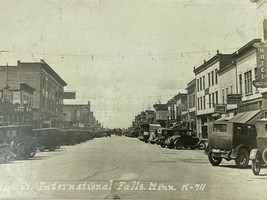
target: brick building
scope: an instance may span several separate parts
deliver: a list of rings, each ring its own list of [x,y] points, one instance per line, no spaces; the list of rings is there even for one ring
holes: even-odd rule
[[[88,104],[67,104],[63,105],[63,122],[65,127],[80,127],[93,128],[96,123],[95,116],[94,118],[93,113],[91,110],[91,106],[89,101],[88,100]]]
[[[21,83],[27,84],[30,88],[31,87],[35,89],[31,102],[33,111],[33,127],[56,127],[60,126],[62,113],[64,88],[67,84],[43,59],[39,62],[22,62],[18,61],[16,66],[0,66],[0,74],[3,76],[0,76],[0,88],[4,88],[7,83],[10,88],[18,88]]]

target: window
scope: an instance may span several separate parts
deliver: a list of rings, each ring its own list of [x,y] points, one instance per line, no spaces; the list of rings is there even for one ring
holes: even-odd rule
[[[212,98],[212,107],[214,107],[214,93],[211,94]]]
[[[199,111],[200,109],[200,105],[199,98],[197,98],[198,108]]]
[[[230,94],[234,93],[233,92],[233,86],[231,84],[230,89]]]
[[[200,92],[202,89],[202,78],[201,77],[199,82],[200,84]]]
[[[226,95],[225,93],[225,101],[227,104],[227,98],[228,92],[228,88],[226,88],[225,91]]]
[[[251,70],[245,73],[244,74],[245,88],[245,94],[253,93],[252,92],[252,81]]]
[[[258,67],[254,68],[255,80],[259,79],[258,78],[258,73],[257,69],[259,68],[256,68]],[[258,92],[259,91],[257,87],[256,88],[255,90]]]
[[[225,101],[224,89],[222,89],[222,102],[224,105]]]
[[[218,91],[216,91],[215,94],[215,99],[217,105],[218,103]]]
[[[199,79],[197,79],[197,91],[199,91]]]
[[[213,124],[213,131],[216,132],[227,132],[227,124]]]
[[[210,73],[208,73],[208,85],[210,88],[211,83],[210,85],[211,82],[210,81]]]
[[[200,97],[200,108],[202,111],[202,97]]]
[[[240,74],[239,77],[239,86],[240,94],[242,94],[242,74]]]
[[[263,22],[263,31],[264,37],[264,41],[267,40],[267,20],[266,18]]]
[[[212,71],[211,73],[212,83],[212,87],[214,84],[214,71]]]
[[[203,89],[205,89],[205,76],[203,76]]]
[[[211,94],[209,94],[209,108],[211,108]]]
[[[256,131],[255,126],[251,125],[249,125],[248,124],[246,133],[247,135],[256,136]]]
[[[218,78],[217,75],[218,77],[217,71],[219,70],[215,69],[215,84],[219,83],[218,82]]]
[[[205,94],[203,97],[203,109],[206,109],[205,103],[206,105],[205,98]]]

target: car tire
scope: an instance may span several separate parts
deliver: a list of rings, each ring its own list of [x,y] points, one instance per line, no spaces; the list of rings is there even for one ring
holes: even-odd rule
[[[214,157],[210,155],[208,157],[209,161],[213,166],[217,166],[221,163],[222,159],[223,158],[218,157]]]
[[[257,156],[255,160],[254,158],[252,161],[252,170],[254,175],[259,175],[261,169],[261,165],[259,160]]]
[[[242,149],[238,149],[240,150],[238,151],[236,159],[235,158],[235,163],[238,168],[246,168],[248,166],[249,160],[249,156],[248,151],[244,148],[240,148]]]
[[[205,142],[200,142],[198,146],[199,150],[205,150],[206,149],[206,145]]]
[[[181,150],[183,147],[183,146],[182,142],[178,141],[175,143],[175,146],[177,150]]]

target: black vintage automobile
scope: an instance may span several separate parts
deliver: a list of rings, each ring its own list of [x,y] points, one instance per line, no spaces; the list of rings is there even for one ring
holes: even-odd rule
[[[9,126],[1,126],[0,129],[0,139],[2,147],[2,154],[4,151],[4,156],[2,156],[6,162],[11,159],[24,160],[35,156],[37,148],[36,147],[36,143],[32,130],[32,126],[30,125],[11,125]]]
[[[40,129],[33,129],[33,132],[36,139],[37,145],[40,151],[46,151],[44,150],[54,151],[55,149],[59,149],[61,145],[60,136],[60,130],[56,128],[42,128]]]
[[[165,142],[167,138],[172,137],[174,135],[174,131],[173,129],[165,128],[160,128],[157,130],[158,134],[157,132],[158,137],[157,144],[161,146],[163,148],[167,147],[166,146],[166,142]]]
[[[73,145],[77,144],[77,135],[75,134],[76,132],[76,130],[70,129],[63,129],[61,130],[60,131],[60,140],[62,145]]]
[[[262,167],[266,167],[267,165],[267,120],[266,118],[255,121],[255,125],[257,130],[257,139],[256,137],[257,143],[257,148],[251,150],[249,158],[252,160],[252,171],[254,175],[259,175]]]
[[[239,113],[232,118],[228,120],[218,120],[208,125],[209,129],[208,144],[206,151],[209,161],[213,166],[218,166],[221,162],[223,158],[228,161],[233,160],[238,168],[247,168],[249,161],[249,154],[251,150],[257,148],[256,137],[257,134],[255,125],[255,121],[260,118],[261,114],[260,110],[254,111]]]
[[[167,144],[168,148],[172,148],[174,147],[179,150],[183,148],[189,148],[193,150],[197,148],[198,148],[201,150],[205,150],[206,146],[205,141],[204,141],[197,137],[193,131],[192,130],[184,129],[180,129],[178,130],[174,130],[175,134],[167,139],[166,142],[166,146]]]

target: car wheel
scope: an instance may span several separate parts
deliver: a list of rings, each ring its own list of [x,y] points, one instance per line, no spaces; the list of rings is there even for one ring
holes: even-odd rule
[[[206,148],[206,144],[204,142],[200,142],[198,147],[200,151],[201,150],[205,150]]]
[[[221,163],[222,159],[223,158],[218,157],[214,157],[210,155],[208,157],[209,161],[213,166],[217,166]]]
[[[164,144],[159,145],[163,148],[165,148],[167,146]]]
[[[182,142],[178,141],[177,141],[175,145],[176,149],[180,150],[184,147],[183,146]]]
[[[238,152],[237,156],[235,160],[235,163],[238,168],[246,168],[248,165],[249,159],[249,155],[246,149],[245,148],[241,148]]]
[[[252,170],[254,175],[259,175],[261,168],[260,162],[258,158],[256,156],[256,159],[253,159],[252,162]]]
[[[19,145],[17,149],[17,151],[16,156],[18,160],[26,160],[28,159],[28,155],[29,155],[27,147],[24,145]]]

